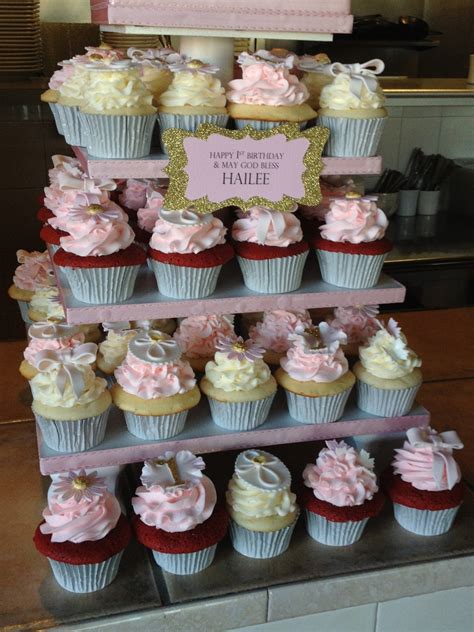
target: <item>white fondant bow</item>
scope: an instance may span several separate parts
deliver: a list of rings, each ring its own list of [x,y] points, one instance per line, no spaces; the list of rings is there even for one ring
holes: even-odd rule
[[[376,75],[381,74],[385,67],[384,62],[379,59],[372,59],[362,64],[358,63],[350,64],[343,64],[339,62],[333,63],[330,67],[330,71],[333,76],[341,74],[349,75],[351,80],[350,84],[351,90],[355,96],[360,97],[363,85],[368,92],[375,93],[377,86],[377,82]]]
[[[173,211],[162,208],[160,210],[160,217],[167,222],[178,225],[194,225],[204,223],[211,220],[212,216],[205,215],[201,215],[196,212],[189,209],[178,211]]]
[[[116,184],[113,180],[107,179],[99,179],[83,177],[75,177],[65,172],[61,171],[58,175],[57,179],[59,188],[62,190],[79,190],[88,193],[99,193],[102,191],[110,191],[115,190]]]
[[[38,371],[46,373],[58,369],[56,384],[61,395],[64,394],[67,384],[70,384],[77,399],[81,396],[84,388],[84,379],[81,367],[94,363],[96,359],[97,345],[93,343],[86,343],[71,349],[64,349],[56,351],[50,350],[41,351],[36,355],[35,364]]]
[[[260,207],[257,211],[258,225],[257,223],[256,234],[258,243],[264,243],[271,225],[277,237],[281,237],[285,229],[286,225],[283,213],[272,211],[268,209]]]
[[[458,477],[458,467],[452,455],[453,449],[462,449],[464,446],[458,435],[455,431],[448,431],[440,433],[430,427],[415,428],[407,429],[407,438],[410,444],[416,448],[424,448],[431,449],[433,453],[433,477],[438,484],[442,483],[444,470],[446,471],[446,476],[449,490],[456,484]]]
[[[40,321],[32,324],[28,331],[29,336],[44,339],[54,339],[63,337],[72,336],[78,332],[78,328],[74,326],[58,323],[52,323],[48,321]]]
[[[140,359],[155,363],[166,363],[178,358],[180,354],[179,348],[177,343],[174,339],[155,340],[147,334],[143,335],[139,334],[133,338],[129,345],[130,351]]]

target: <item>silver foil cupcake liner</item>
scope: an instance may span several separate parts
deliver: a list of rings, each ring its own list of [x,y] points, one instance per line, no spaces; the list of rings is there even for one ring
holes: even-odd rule
[[[215,290],[222,265],[208,268],[196,268],[181,266],[159,262],[150,258],[149,260],[156,279],[159,292],[163,295],[174,298],[191,299],[203,298],[212,294]]]
[[[257,400],[245,402],[221,402],[210,397],[208,397],[212,418],[214,423],[219,426],[234,431],[242,431],[251,430],[263,424],[268,417],[275,393],[265,398]]]
[[[77,593],[88,593],[97,591],[102,589],[109,585],[116,578],[123,553],[121,550],[120,552],[101,563],[91,564],[81,564],[77,565],[61,562],[48,558],[52,571],[57,582],[61,587],[70,592]]]
[[[92,417],[76,420],[55,420],[44,417],[33,411],[36,420],[41,430],[43,439],[47,446],[54,450],[59,452],[72,453],[86,451],[100,444],[104,439],[110,407],[100,415]]]
[[[73,296],[81,302],[95,304],[105,304],[123,302],[132,296],[137,276],[140,269],[140,265],[117,266],[102,268],[85,268],[62,266],[59,268],[65,274]]]
[[[237,257],[246,287],[251,290],[260,293],[287,293],[297,290],[301,285],[304,266],[309,252],[307,251],[300,254],[292,256],[260,260],[254,260],[241,257]]]
[[[55,123],[58,134],[63,135],[64,135],[61,118],[60,115],[58,105],[57,103],[49,103],[49,104]]]
[[[369,518],[358,521],[335,522],[331,521],[320,515],[307,510],[305,510],[305,518],[307,531],[311,538],[323,544],[331,546],[348,546],[358,541],[361,537]]]
[[[61,125],[66,143],[76,146],[86,146],[87,142],[87,130],[83,125],[80,116],[79,106],[68,106],[60,104],[56,104],[57,113],[60,119]]]
[[[178,413],[166,415],[138,415],[127,411],[123,411],[128,431],[135,436],[147,440],[160,440],[173,437],[181,433],[184,428],[189,410],[186,410]]]
[[[243,129],[247,126],[249,126],[256,130],[261,131],[269,130],[282,125],[287,124],[292,122],[288,121],[268,121],[248,119],[234,119],[235,128],[239,130]],[[305,129],[308,123],[307,120],[299,123],[300,130]]]
[[[390,417],[403,416],[409,413],[415,401],[416,395],[422,383],[402,389],[382,389],[368,384],[358,379],[356,385],[357,391],[357,406],[359,409],[374,415],[385,417]]]
[[[249,530],[239,525],[233,520],[230,521],[230,536],[233,547],[236,551],[247,557],[259,559],[266,559],[275,557],[280,555],[288,549],[297,520],[297,517],[292,524],[279,530],[267,532]]]
[[[345,406],[352,389],[350,388],[338,394],[329,396],[319,397],[308,397],[285,390],[288,406],[290,416],[297,421],[307,424],[323,424],[336,421],[343,416]]]
[[[366,157],[375,156],[379,145],[386,122],[387,117],[376,118],[358,119],[334,117],[324,115],[317,118],[317,125],[330,129],[330,135],[325,147],[324,155],[335,157]]]
[[[175,554],[162,553],[154,550],[152,552],[157,565],[167,572],[177,575],[188,575],[198,573],[209,567],[214,560],[217,544],[211,546],[196,552]]]
[[[112,115],[88,114],[80,112],[81,124],[86,129],[87,149],[89,154],[95,157],[118,159],[133,159],[150,155],[151,141],[156,120],[156,114],[140,115]]]
[[[28,314],[29,312],[30,303],[27,301],[17,300],[17,302],[21,315],[23,322],[27,325],[31,325],[33,321],[30,319]]]
[[[226,127],[229,117],[225,114],[216,114],[190,115],[166,113],[162,113],[158,112],[158,119],[161,132],[162,132],[168,129],[183,129],[190,132],[195,132],[202,123],[210,123],[222,128]]]
[[[379,279],[382,269],[386,254],[374,255],[364,255],[333,252],[324,250],[316,249],[322,279],[327,283],[340,287],[355,289],[367,289],[376,285]]]
[[[434,536],[443,534],[450,530],[460,506],[441,510],[432,511],[430,510],[421,510],[394,503],[394,516],[397,522],[405,529],[413,533],[424,536]]]

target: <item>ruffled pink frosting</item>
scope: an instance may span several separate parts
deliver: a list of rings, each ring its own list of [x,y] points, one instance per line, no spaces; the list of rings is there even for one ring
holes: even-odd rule
[[[180,225],[169,222],[160,217],[155,223],[150,243],[151,248],[165,253],[196,254],[203,251],[225,243],[225,235],[227,231],[220,219],[214,217],[209,221],[200,223],[185,225]]]
[[[48,170],[48,175],[51,187],[57,187],[59,184],[60,176],[61,174],[73,177],[74,178],[79,178],[85,175],[78,159],[69,156],[57,155],[52,155],[53,166],[54,167]]]
[[[211,480],[207,476],[203,476],[197,484],[188,484],[164,488],[159,485],[154,485],[148,488],[143,486],[137,488],[136,495],[131,501],[135,512],[146,525],[172,533],[189,531],[205,521],[212,515],[217,499],[216,490]]]
[[[338,307],[334,309],[334,317],[327,319],[328,324],[335,328],[343,331],[347,336],[347,344],[353,344],[364,343],[379,330],[376,318],[371,317],[356,307],[351,306],[347,307]]]
[[[121,510],[117,499],[107,491],[102,496],[96,495],[90,501],[84,498],[78,502],[72,498],[66,501],[61,501],[54,496],[42,514],[46,522],[39,527],[42,533],[51,535],[52,542],[70,542],[77,543],[101,540],[116,526],[121,514]]]
[[[291,74],[287,68],[275,66],[269,63],[257,62],[242,67],[242,79],[236,79],[229,82],[229,89],[226,94],[228,101],[235,103],[254,105],[284,106],[299,105],[305,102],[309,96],[308,90],[295,75]]]
[[[325,217],[325,223],[321,228],[321,237],[334,242],[347,242],[356,244],[364,242],[371,242],[383,238],[388,225],[388,221],[383,211],[377,207],[376,203],[372,200],[361,198],[333,200]]]
[[[23,353],[25,360],[35,367],[35,356],[41,351],[50,350],[57,351],[65,349],[71,349],[79,345],[84,343],[85,337],[81,331],[72,336],[68,336],[60,338],[43,338],[43,339],[31,337],[26,348]]]
[[[286,247],[293,243],[301,241],[303,236],[299,219],[291,212],[283,212],[273,211],[264,207],[257,206],[250,209],[246,215],[235,221],[232,227],[232,236],[234,240],[239,241],[256,243],[262,245],[281,247]]]
[[[16,269],[13,278],[13,283],[17,288],[30,291],[35,291],[41,288],[52,286],[55,284],[54,274],[48,252],[41,253],[37,251],[29,252],[25,250],[18,250],[16,254],[19,265]]]
[[[126,207],[135,210],[142,208],[146,202],[146,194],[148,183],[146,180],[132,179],[128,179],[124,188],[119,196],[119,203]]]
[[[303,344],[296,342],[288,351],[286,356],[280,360],[281,366],[293,379],[304,382],[315,381],[313,382],[324,383],[333,382],[343,375],[348,371],[348,363],[340,347],[331,353],[328,348],[312,349],[307,348]]]
[[[285,353],[290,347],[292,343],[289,339],[290,335],[294,334],[297,327],[308,328],[312,326],[311,316],[307,310],[297,311],[274,310],[264,313],[263,320],[250,327],[248,334],[257,344],[267,350],[271,350],[277,353]]]
[[[192,358],[213,357],[216,350],[216,345],[219,339],[229,337],[235,336],[234,328],[231,320],[225,316],[211,314],[202,316],[193,316],[183,319],[179,325],[173,336],[178,343],[183,353]]]
[[[355,449],[349,446],[343,441],[326,441],[327,448],[321,450],[315,464],[308,464],[303,473],[304,482],[306,486],[312,488],[315,497],[339,507],[362,505],[366,500],[370,500],[378,490],[376,479],[373,469],[373,462],[363,450],[359,455]]]
[[[124,361],[115,371],[115,376],[118,382],[126,392],[146,400],[173,396],[190,391],[196,384],[194,373],[188,362],[181,360],[168,363],[152,363],[141,360],[129,352]]]
[[[71,234],[80,234],[83,230],[83,223],[87,222],[90,224],[102,221],[116,220],[128,223],[129,219],[127,215],[120,206],[110,200],[107,193],[103,192],[99,194],[77,192],[67,207],[65,204],[60,207],[52,218],[48,219],[48,224],[55,228]],[[94,219],[93,215],[87,213],[87,206],[94,204],[102,206],[106,214],[102,214]]]
[[[62,68],[55,71],[51,77],[48,84],[49,88],[54,90],[58,90],[63,83],[68,79],[72,77],[75,69],[73,64],[69,63],[65,63]]]
[[[405,441],[402,449],[395,450],[396,454],[392,463],[395,474],[399,474],[403,480],[411,484],[415,489],[430,491],[438,491],[447,490],[453,488],[448,483],[445,466],[443,469],[440,480],[435,480],[433,462],[435,457],[432,448],[416,448],[407,441]],[[461,470],[456,462],[455,467],[457,471],[456,484],[461,480]],[[449,453],[448,456],[453,464],[454,460]]]
[[[139,208],[137,215],[138,223],[139,227],[148,232],[152,233],[155,225],[160,216],[160,211],[163,207],[164,199],[162,194],[156,190],[152,190],[147,193],[145,206],[143,208]]]

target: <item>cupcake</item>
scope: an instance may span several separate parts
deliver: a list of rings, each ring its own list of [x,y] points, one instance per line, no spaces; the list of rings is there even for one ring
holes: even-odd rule
[[[122,207],[124,208],[131,219],[135,219],[137,211],[145,205],[147,197],[147,190],[149,186],[149,181],[145,179],[144,180],[132,178],[126,180],[125,185],[118,196],[118,200]]]
[[[235,336],[233,321],[234,317],[231,315],[206,314],[201,316],[192,316],[182,319],[178,327],[173,336],[182,350],[184,359],[189,362],[194,371],[199,372],[204,372],[207,362],[213,360],[218,341],[223,338]]]
[[[325,319],[331,327],[338,329],[345,333],[348,341],[342,345],[346,356],[358,357],[359,347],[365,344],[379,329],[379,325],[376,317],[379,312],[379,305],[354,305],[356,306],[338,307],[334,308],[332,315]]]
[[[384,237],[388,224],[388,219],[372,198],[363,198],[358,194],[347,194],[345,198],[332,201],[325,218],[325,222],[320,228],[320,234],[312,241],[316,251],[322,278],[327,283],[341,287],[356,289],[366,289],[377,285],[386,255],[392,248],[391,242]]]
[[[90,155],[103,158],[113,158],[134,159],[146,156],[150,153],[151,141],[156,118],[156,109],[152,104],[153,97],[140,78],[139,69],[128,61],[118,61],[108,64],[86,65],[89,75],[89,82],[85,102],[80,111],[81,123],[86,130],[87,150]]]
[[[43,288],[49,288],[55,284],[54,274],[48,252],[42,252],[34,251],[30,252],[21,249],[16,252],[18,264],[13,277],[13,282],[8,291],[8,295],[13,299],[17,301],[22,317],[25,323],[31,322],[28,316],[28,312],[30,303],[36,290]]]
[[[35,357],[35,367],[38,372],[30,382],[33,398],[32,409],[36,420],[41,430],[43,439],[47,446],[58,452],[81,452],[92,448],[101,443],[105,435],[106,425],[112,399],[105,380],[96,376],[91,366],[96,361],[97,345],[88,343],[76,347],[57,350],[46,350],[38,352]]]
[[[68,75],[63,82],[58,85],[57,92],[58,93],[56,102],[49,100],[50,105],[54,102],[55,118],[59,117],[61,133],[64,135],[64,139],[69,145],[76,146],[84,146],[87,142],[85,131],[82,126],[79,117],[79,108],[84,102],[84,98],[87,91],[89,76],[88,72],[81,63],[75,63],[71,62],[66,65]],[[45,97],[43,94],[43,101]]]
[[[230,527],[230,537],[235,550],[248,557],[262,559],[275,557],[285,552],[288,548],[299,513],[295,494],[291,492],[291,474],[284,464],[276,457],[262,450],[250,449],[239,454],[236,460],[233,477],[229,482],[226,498],[228,511],[231,518]]]
[[[65,313],[59,297],[59,289],[55,286],[38,288],[33,295],[29,304],[28,317],[32,322],[43,322],[45,321],[60,322],[65,322]]]
[[[376,155],[378,147],[387,118],[387,112],[384,107],[385,98],[375,76],[383,72],[384,64],[381,60],[375,59],[363,64],[332,64],[330,70],[335,79],[320,92],[317,124],[330,129],[330,136],[325,148],[326,155],[336,157],[363,157]]]
[[[318,424],[334,422],[341,418],[350,393],[355,383],[355,377],[349,370],[347,361],[340,347],[341,342],[345,342],[346,338],[345,334],[332,328],[326,322],[321,322],[319,326],[306,329],[300,326],[292,337],[293,343],[286,355],[280,362],[281,366],[274,375],[278,383],[285,389],[289,411],[292,418],[306,424]]]
[[[378,320],[379,328],[376,334],[370,338],[364,346],[359,347],[359,353],[360,361],[354,365],[353,370],[357,380],[357,407],[371,414],[386,417],[396,417],[408,414],[414,404],[416,395],[422,383],[422,374],[419,368],[422,362],[412,349],[408,347],[407,341],[396,321],[391,318],[386,326]]]
[[[307,88],[309,95],[307,102],[310,107],[317,111],[319,108],[319,99],[322,89],[332,81],[334,77],[331,72],[331,63],[329,57],[323,53],[319,53],[315,55],[304,55],[298,58],[295,65],[299,71],[303,73],[301,83]]]
[[[156,49],[150,48],[146,50],[142,50],[131,46],[127,51],[127,57],[139,66],[140,72],[140,78],[151,94],[155,103],[158,103],[161,94],[167,90],[173,79],[173,74],[169,68],[169,64],[167,60],[176,62],[184,60],[180,54],[170,48]]]
[[[135,514],[133,524],[137,540],[151,550],[157,564],[164,570],[170,573],[180,575],[188,575],[201,572],[212,564],[218,543],[224,538],[228,527],[228,517],[224,507],[216,504],[217,496],[214,485],[208,477],[202,474],[205,464],[201,457],[197,457],[189,451],[182,450],[177,452],[167,452],[155,459],[146,461],[141,474],[142,485],[137,488],[132,503]]]
[[[129,523],[122,514],[118,500],[107,489],[105,480],[97,476],[97,471],[88,472],[80,470],[59,475],[57,481],[52,484],[48,500],[48,506],[43,512],[44,521],[37,527],[33,538],[37,550],[48,559],[56,581],[64,589],[74,593],[87,593],[101,590],[111,583],[117,575],[122,555],[131,538],[131,529]]]
[[[392,464],[393,471],[386,474],[385,481],[386,491],[393,503],[395,520],[405,529],[418,535],[429,536],[440,535],[450,530],[463,499],[464,491],[460,469],[453,456],[453,451],[464,447],[457,433],[453,431],[438,433],[430,427],[419,428],[415,427],[407,430],[407,438],[402,449],[395,450],[396,454]]]
[[[260,347],[265,349],[264,361],[269,365],[279,367],[281,358],[285,356],[292,343],[290,336],[294,334],[298,328],[308,328],[312,327],[312,322],[308,310],[293,311],[285,310],[275,310],[262,313],[262,318],[249,328],[248,333],[249,337]]]
[[[244,342],[242,338],[224,338],[218,341],[214,360],[207,363],[205,369],[205,374],[200,384],[201,391],[208,397],[213,421],[219,426],[235,431],[251,430],[263,424],[267,419],[277,388],[276,380],[272,377],[269,367],[263,360],[264,350],[258,346],[250,339]]]
[[[299,123],[302,128],[306,126],[307,122],[316,117],[316,113],[307,102],[309,95],[307,88],[301,83],[296,75],[290,73],[296,57],[292,55],[282,58],[274,55],[264,50],[259,50],[255,54],[241,53],[237,61],[242,70],[242,78],[233,80],[229,82],[227,91],[228,111],[238,130],[248,125],[258,130],[266,130],[285,123]]]
[[[374,467],[374,461],[365,450],[358,451],[343,441],[326,441],[326,447],[321,450],[314,464],[308,464],[303,473],[304,484],[311,490],[304,494],[306,525],[308,533],[314,540],[329,546],[346,546],[357,542],[361,537],[369,518],[377,515],[383,507],[384,498],[378,487]]]
[[[146,261],[146,255],[140,247],[133,243],[135,236],[133,231],[125,220],[126,215],[110,201],[105,205],[92,203],[88,205],[88,196],[82,196],[85,201],[79,199],[76,207],[70,210],[64,221],[64,226],[70,234],[60,239],[61,248],[54,254],[54,262],[65,275],[74,297],[80,301],[87,303],[105,304],[125,301],[132,295],[140,266]]]
[[[41,240],[45,243],[47,249],[51,254],[51,258],[59,250],[62,237],[66,237],[68,233],[52,227],[48,223],[43,226],[40,231],[39,235]]]
[[[175,298],[192,299],[207,297],[214,292],[222,266],[233,257],[233,248],[224,240],[227,230],[221,221],[211,214],[201,215],[190,209],[179,211],[170,211],[162,208],[154,227],[150,242],[149,261],[156,278],[159,292],[164,295]]]
[[[284,293],[296,290],[301,286],[303,270],[309,251],[309,245],[304,241],[300,223],[293,213],[297,210],[296,204],[290,212],[277,212],[265,207],[257,206],[250,209],[246,215],[234,222],[232,229],[232,237],[234,241],[237,257],[243,276],[246,287],[255,292],[264,293]]]
[[[153,185],[149,184],[146,190],[145,201],[143,205],[137,210],[137,227],[135,230],[137,240],[148,247],[155,225],[160,216],[160,212],[163,207],[164,201],[163,194]]]
[[[84,343],[85,337],[78,327],[60,323],[42,322],[32,323],[28,330],[28,344],[23,353],[24,358],[20,365],[19,370],[20,374],[27,380],[31,380],[38,372],[35,367],[36,357],[39,352],[47,350],[58,351],[66,349],[72,349]]]
[[[167,335],[149,334],[143,333],[136,336],[130,341],[126,358],[114,373],[117,381],[112,390],[114,404],[123,411],[128,430],[132,435],[149,440],[165,439],[177,435],[183,431],[189,410],[198,404],[201,396],[194,377],[194,373],[189,364],[182,359],[178,344]]]
[[[53,73],[48,83],[48,88],[40,97],[41,101],[48,104],[52,112],[58,134],[63,135],[64,133],[63,127],[60,114],[60,107],[58,106],[59,90],[63,83],[71,78],[74,72],[74,66],[70,60],[66,60],[59,63],[60,68]]]
[[[184,59],[168,66],[173,73],[173,79],[167,90],[159,96],[158,116],[161,132],[171,128],[184,129],[190,132],[196,131],[201,123],[210,123],[225,128],[228,120],[225,92],[220,80],[215,75],[219,68],[213,65],[204,63],[195,59],[191,60]]]

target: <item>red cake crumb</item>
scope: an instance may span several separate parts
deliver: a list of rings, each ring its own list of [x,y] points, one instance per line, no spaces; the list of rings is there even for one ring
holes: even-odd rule
[[[263,245],[250,242],[241,242],[235,241],[234,246],[237,255],[250,260],[265,260],[293,256],[298,255],[309,250],[309,246],[307,242],[303,241],[298,242],[285,247],[279,247]]]
[[[137,540],[148,548],[164,553],[176,554],[183,553],[190,553],[198,551],[213,545],[222,540],[226,534],[228,526],[229,518],[224,505],[217,505],[213,513],[210,518],[190,531],[171,533],[144,524],[138,516],[133,517],[132,524]]]
[[[46,225],[41,228],[40,233],[40,238],[47,244],[60,245],[60,238],[63,237],[68,236],[68,233],[54,228],[48,225]]]
[[[149,256],[154,260],[162,263],[166,263],[172,265],[196,268],[209,268],[218,266],[224,264],[234,257],[234,252],[231,244],[227,243],[221,244],[196,254],[191,253],[187,254],[171,253],[164,253],[149,247]]]
[[[33,540],[38,551],[45,556],[59,562],[67,563],[75,565],[86,564],[94,564],[103,562],[126,548],[131,539],[132,531],[129,522],[122,514],[117,524],[113,530],[100,540],[94,541],[88,541],[80,543],[66,542],[51,542],[51,535],[41,533],[40,528],[41,524],[36,528]]]
[[[56,252],[53,258],[55,264],[59,266],[77,268],[105,268],[123,266],[134,266],[146,263],[146,253],[141,247],[136,244],[131,244],[128,248],[109,255],[99,256],[79,256],[75,254],[66,252],[61,248]]]
[[[325,251],[349,254],[375,255],[384,254],[392,250],[393,246],[389,240],[385,238],[365,243],[355,244],[344,242],[335,242],[327,240],[320,236],[316,236],[312,242],[313,247]]]
[[[382,484],[386,493],[393,502],[415,509],[436,511],[456,507],[462,503],[464,494],[464,484],[461,482],[456,484],[451,490],[435,491],[429,491],[417,489],[407,482],[402,480],[400,476],[394,474],[392,470],[386,470],[382,477]]]
[[[370,501],[365,501],[362,505],[342,507],[335,506],[328,502],[317,499],[309,488],[305,488],[302,492],[302,502],[306,509],[313,513],[320,515],[333,522],[337,522],[358,521],[378,515],[382,508],[385,500],[384,495],[379,490]]]
[[[41,207],[37,213],[37,219],[43,224],[47,222],[50,218],[54,217],[54,214],[50,210],[45,207]]]

